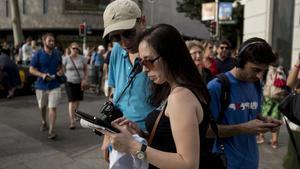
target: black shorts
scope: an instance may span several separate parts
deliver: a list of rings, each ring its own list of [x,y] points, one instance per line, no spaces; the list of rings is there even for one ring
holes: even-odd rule
[[[65,82],[65,87],[68,98],[69,103],[70,102],[75,101],[82,101],[83,99],[83,91],[81,89],[81,85],[80,83],[78,84],[67,82],[66,84]]]

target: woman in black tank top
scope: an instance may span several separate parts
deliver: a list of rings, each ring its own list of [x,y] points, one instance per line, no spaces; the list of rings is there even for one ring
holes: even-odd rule
[[[154,83],[152,87],[153,93],[150,99],[153,104],[157,105],[161,105],[162,108],[150,113],[145,120],[148,133],[154,130],[153,141],[146,146],[134,140],[130,135],[136,132],[144,136],[134,123],[124,118],[114,121],[113,125],[120,130],[120,134],[105,133],[110,136],[113,148],[119,151],[134,155],[139,159],[147,160],[150,164],[150,168],[167,168],[174,169],[178,168],[182,169],[187,168],[199,168],[200,158],[200,142],[203,142],[208,125],[208,113],[209,94],[205,85],[197,69],[179,32],[172,26],[165,24],[161,24],[145,31],[143,35],[139,38],[139,53],[143,70]],[[157,127],[153,127],[156,121],[158,122]],[[127,125],[127,128],[122,127],[121,125]],[[161,113],[161,117],[157,116]]]

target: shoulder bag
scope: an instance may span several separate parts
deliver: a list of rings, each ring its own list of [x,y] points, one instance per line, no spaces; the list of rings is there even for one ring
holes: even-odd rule
[[[71,57],[70,55],[69,57],[79,77],[81,82],[81,86],[82,90],[86,90],[90,88],[90,86],[86,81],[82,80],[82,79],[76,65],[75,64],[72,58]]]

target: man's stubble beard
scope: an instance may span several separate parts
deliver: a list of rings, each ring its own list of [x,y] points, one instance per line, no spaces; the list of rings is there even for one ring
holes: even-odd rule
[[[54,49],[54,45],[45,45],[46,48],[51,51]]]

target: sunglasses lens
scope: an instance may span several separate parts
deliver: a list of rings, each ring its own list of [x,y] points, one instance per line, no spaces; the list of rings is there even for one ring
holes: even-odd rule
[[[120,34],[117,34],[110,36],[110,40],[114,42],[120,42],[121,41],[121,37]]]
[[[131,30],[127,30],[123,32],[122,33],[121,35],[123,35],[121,36],[127,39],[129,39],[133,38],[136,34],[136,30],[134,29],[129,29]]]
[[[148,60],[142,60],[141,63],[141,65],[143,65],[149,69],[152,69],[153,68],[153,64]]]

